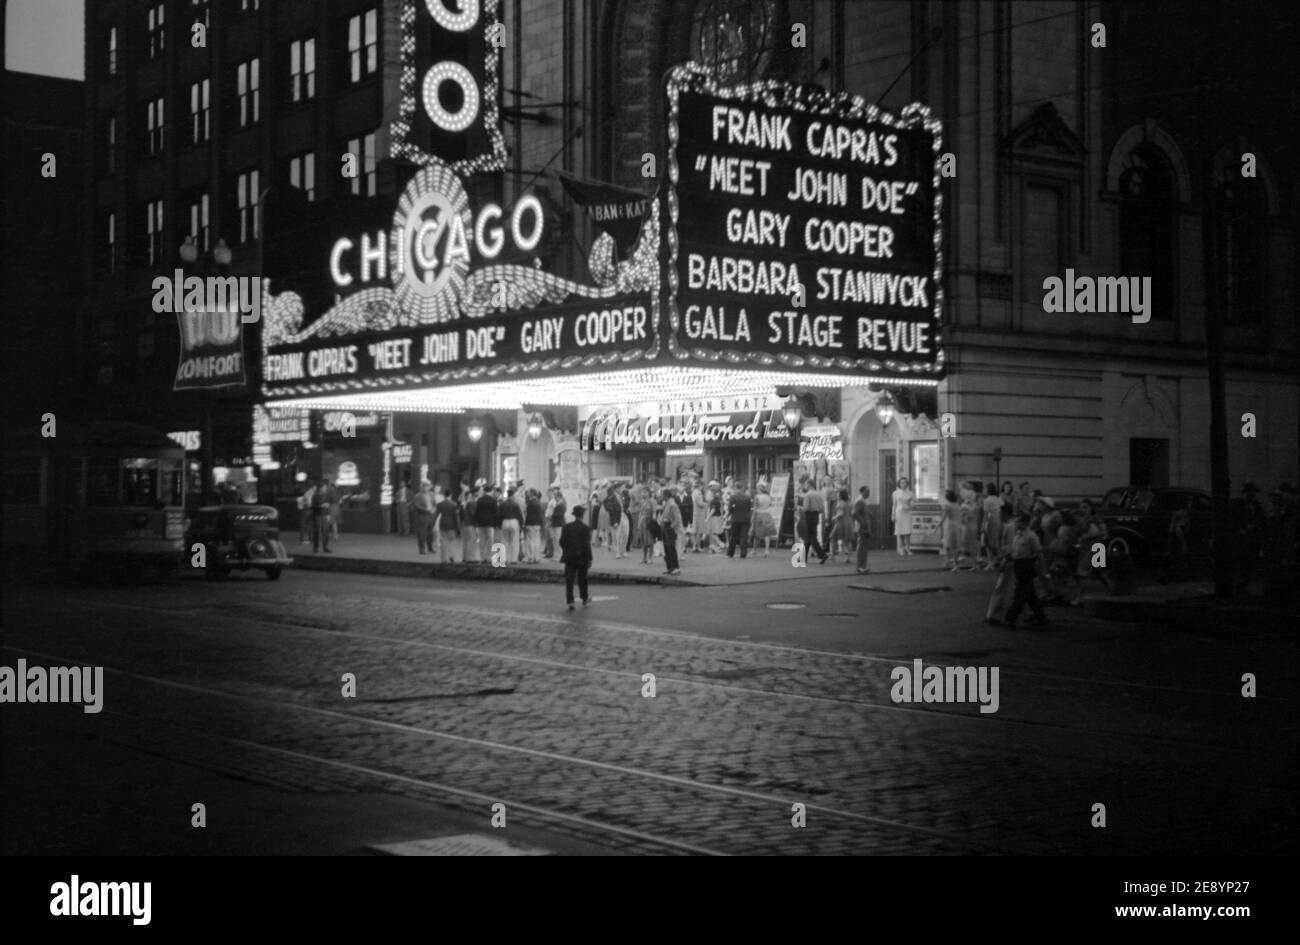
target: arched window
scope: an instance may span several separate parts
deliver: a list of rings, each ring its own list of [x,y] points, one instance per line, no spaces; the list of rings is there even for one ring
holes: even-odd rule
[[[1151,277],[1152,295],[1152,320],[1171,320],[1174,316],[1175,254],[1175,192],[1172,166],[1162,151],[1151,144],[1140,144],[1131,151],[1119,179],[1120,203],[1120,275],[1127,277]]]
[[[1263,315],[1263,290],[1265,251],[1264,232],[1266,205],[1263,190],[1257,180],[1224,176],[1215,189],[1214,225],[1215,239],[1214,247],[1219,314],[1228,324],[1249,325],[1259,324]]]
[[[761,78],[772,60],[774,22],[776,18],[775,2],[769,0],[698,0],[692,23],[692,54],[697,61],[713,70],[720,81],[726,84],[752,81]]]

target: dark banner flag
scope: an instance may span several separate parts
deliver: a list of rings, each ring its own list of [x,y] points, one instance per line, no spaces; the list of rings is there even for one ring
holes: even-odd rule
[[[177,313],[181,342],[180,359],[176,375],[174,391],[242,386],[246,385],[241,312],[235,311],[185,311]]]
[[[559,179],[572,200],[581,207],[592,221],[615,240],[619,259],[626,259],[634,246],[653,197],[636,191],[610,184],[573,176],[564,172],[556,172]]]

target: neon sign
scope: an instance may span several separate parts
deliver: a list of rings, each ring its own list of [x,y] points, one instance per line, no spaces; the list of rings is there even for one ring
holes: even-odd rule
[[[500,50],[504,44],[504,27],[497,19],[499,0],[405,0],[401,15],[400,117],[392,124],[392,154],[425,165],[437,158],[447,159],[456,173],[469,174],[500,170],[505,166],[506,149],[499,122],[498,81]]]
[[[506,247],[506,232],[508,228],[512,252],[531,253],[543,240],[545,221],[543,206],[536,196],[526,193],[515,204],[506,227],[501,224],[505,212],[497,204],[488,204],[475,216],[459,178],[440,162],[422,170],[404,192],[391,231],[360,235],[359,243],[345,236],[334,243],[329,259],[330,277],[339,289],[384,282],[391,276],[400,306],[413,307],[424,320],[443,321],[452,318],[472,263],[471,247],[482,261],[496,260]]]

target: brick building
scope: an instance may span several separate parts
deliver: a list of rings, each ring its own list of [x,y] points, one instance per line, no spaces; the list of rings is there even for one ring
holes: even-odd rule
[[[666,70],[697,59],[736,83],[770,78],[856,94],[895,113],[912,100],[926,103],[939,121],[957,173],[943,181],[944,377],[937,388],[852,384],[812,408],[841,429],[853,483],[887,496],[899,474],[923,479],[930,494],[962,480],[1027,479],[1052,494],[1080,497],[1128,482],[1208,487],[1208,419],[1201,226],[1207,168],[1217,204],[1212,227],[1231,432],[1244,412],[1256,414],[1258,437],[1231,437],[1231,475],[1270,484],[1297,477],[1297,352],[1295,88],[1260,63],[1283,63],[1296,44],[1296,15],[1282,5],[900,2],[677,0],[501,0],[499,113],[507,154],[504,170],[466,176],[470,197],[510,206],[528,192],[542,198],[553,238],[537,250],[538,265],[572,279],[586,278],[595,229],[565,196],[554,173],[560,170],[651,194],[664,171]],[[274,273],[271,256],[293,269],[326,268],[318,253],[291,252],[306,236],[292,219],[347,220],[370,212],[356,200],[391,209],[414,167],[393,153],[392,125],[401,112],[403,18],[425,9],[403,0],[165,4],[124,0],[87,5],[86,116],[94,144],[84,216],[92,383],[106,409],[168,429],[196,429],[211,405],[213,436],[204,438],[216,466],[250,460],[249,419],[257,378],[244,393],[171,394],[177,332],[148,308],[148,281],[171,267],[186,236],[209,258],[221,239],[231,250],[231,274]],[[411,445],[410,470],[445,485],[514,471],[534,482],[550,477],[558,429],[577,426],[572,409],[546,411],[547,435],[531,448],[521,426],[539,402],[504,410],[496,399],[474,415],[489,434],[473,440],[467,413],[441,413],[434,395],[418,409],[398,408],[383,437]],[[798,450],[793,440],[762,450],[710,450],[688,461],[645,450],[592,458],[591,476],[663,474],[696,462],[707,476],[787,470]],[[1044,311],[1045,278],[1150,276],[1151,318]],[[317,474],[340,458],[277,446],[280,492],[301,472]],[[901,402],[898,415],[883,429],[875,410],[886,388]],[[347,153],[360,157],[361,177],[344,178],[338,168]],[[954,415],[957,437],[939,436],[938,414]],[[206,48],[192,47],[194,21],[207,23]],[[1196,91],[1202,77],[1211,94],[1203,123]],[[1255,177],[1239,176],[1245,152],[1254,157]]]

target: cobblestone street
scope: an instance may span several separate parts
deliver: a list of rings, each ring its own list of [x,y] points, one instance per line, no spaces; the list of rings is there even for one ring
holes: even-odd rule
[[[6,739],[25,746],[32,764],[6,766],[6,837],[17,849],[83,851],[95,836],[106,851],[171,852],[186,848],[187,813],[175,814],[178,829],[110,824],[148,777],[133,761],[128,782],[113,767],[114,752],[145,752],[161,762],[278,789],[294,797],[366,793],[429,803],[483,833],[523,835],[545,849],[641,853],[816,854],[1284,852],[1295,847],[1294,644],[1270,627],[1239,636],[1189,636],[1171,649],[1169,633],[1069,617],[1038,635],[983,627],[975,616],[988,579],[975,575],[931,575],[952,591],[906,595],[854,591],[843,576],[778,588],[597,588],[594,607],[571,615],[554,606],[557,588],[294,573],[274,585],[250,578],[218,584],[194,580],[129,590],[16,591],[5,596],[6,661],[105,666],[105,711],[92,716],[67,706],[6,707]],[[983,714],[974,702],[897,704],[891,698],[891,670],[918,658],[930,665],[998,666],[999,711]],[[66,778],[76,753],[50,749],[99,739],[104,770],[78,780],[82,823],[51,810],[40,785]],[[826,609],[816,636],[765,602],[793,597]],[[212,832],[250,830],[243,813],[215,801]],[[1260,698],[1241,698],[1241,672],[1260,674]],[[493,830],[491,806],[506,804],[507,827]],[[1095,803],[1106,804],[1107,828],[1090,826]],[[355,698],[341,695],[344,673],[356,678]],[[655,697],[643,697],[643,674],[654,674]],[[791,826],[800,804],[807,826]]]

